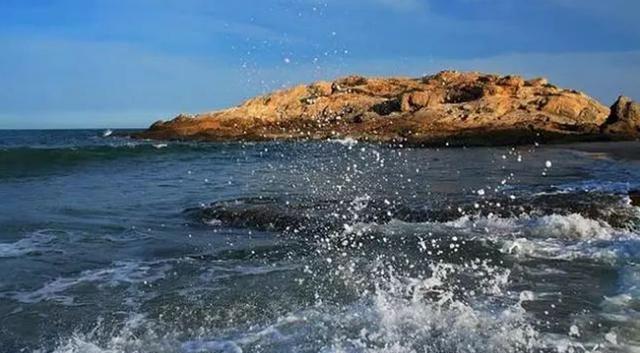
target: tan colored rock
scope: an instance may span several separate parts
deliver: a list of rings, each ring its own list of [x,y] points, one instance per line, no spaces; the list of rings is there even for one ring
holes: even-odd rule
[[[519,76],[509,75],[508,76],[500,77],[502,78],[498,79],[497,84],[501,86],[505,86],[517,88],[524,86],[525,82],[523,78]]]
[[[361,140],[423,144],[482,144],[486,145],[530,143],[536,141],[570,141],[638,137],[638,105],[624,100],[614,107],[614,114],[606,107],[581,92],[560,89],[539,78],[528,81],[518,76],[502,76],[470,72],[444,71],[436,74],[417,79],[396,77],[388,78],[367,78],[360,76],[350,76],[330,82],[321,81],[308,85],[302,85],[251,99],[234,108],[192,116],[182,115],[170,121],[154,123],[147,131],[133,135],[140,138],[209,140],[322,139],[334,137],[350,137]]]
[[[328,82],[324,81],[319,81],[309,86],[308,90],[310,95],[314,97],[317,97],[328,96],[332,94],[332,84]]]
[[[344,87],[352,87],[366,85],[368,80],[364,77],[356,75],[352,75],[336,80],[335,83],[337,84]]]
[[[607,120],[603,129],[604,133],[617,139],[624,139],[637,138],[640,134],[640,104],[633,101],[629,98],[621,95],[612,106],[610,115]]]
[[[417,110],[422,108],[427,107],[431,104],[438,104],[443,98],[439,96],[430,92],[422,91],[415,91],[413,92],[405,93],[401,95],[401,110],[404,112],[409,112]]]
[[[538,86],[543,86],[548,84],[548,82],[546,78],[538,77],[539,78],[535,78],[525,81],[525,85],[537,87]]]

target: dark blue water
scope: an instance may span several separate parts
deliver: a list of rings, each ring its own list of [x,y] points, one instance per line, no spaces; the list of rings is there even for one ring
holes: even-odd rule
[[[138,141],[94,131],[0,131],[0,352],[637,352],[640,348],[640,209],[632,205],[628,192],[640,187],[639,143],[477,148],[408,149],[343,140],[317,142],[197,143]]]

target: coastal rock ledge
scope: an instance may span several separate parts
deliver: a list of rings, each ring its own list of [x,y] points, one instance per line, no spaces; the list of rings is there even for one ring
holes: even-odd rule
[[[422,145],[491,145],[600,140],[627,140],[640,138],[640,105],[623,96],[610,109],[584,94],[575,90],[561,89],[541,78],[526,80],[518,76],[503,76],[470,72],[443,71],[437,74],[420,78],[369,78],[358,76],[349,76],[330,82],[322,81],[275,92],[248,100],[239,106],[224,110],[194,115],[182,114],[167,122],[159,121],[146,130],[132,135],[137,138],[215,141],[244,140],[352,138],[357,140]]]

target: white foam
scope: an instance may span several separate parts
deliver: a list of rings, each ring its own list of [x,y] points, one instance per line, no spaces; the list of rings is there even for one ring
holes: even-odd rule
[[[207,221],[206,219],[205,224],[212,226],[220,226],[224,223],[221,220],[214,218],[208,220]]]
[[[554,214],[537,217],[533,217],[525,214],[518,217],[504,218],[495,215],[481,216],[464,216],[458,219],[444,224],[460,229],[474,230],[478,232],[490,233],[504,235],[519,235],[544,238],[552,238],[576,240],[597,239],[604,240],[608,240],[615,236],[624,233],[614,229],[604,221],[590,219],[574,212],[573,214],[563,215]]]
[[[527,256],[554,259],[566,259],[586,258],[613,263],[629,257],[635,257],[640,255],[640,247],[635,244],[639,237],[637,233],[623,229],[617,229],[603,221],[590,219],[578,214],[562,215],[554,214],[539,217],[532,217],[528,215],[511,218],[503,218],[491,215],[486,217],[480,217],[466,216],[454,221],[446,223],[459,231],[470,231],[483,236],[501,245],[502,252],[517,256]]]
[[[128,319],[124,328],[112,336],[103,337],[107,330],[97,329],[85,334],[76,334],[60,343],[54,353],[176,352],[191,353],[211,352],[230,353],[259,351],[266,352],[292,352],[297,351],[378,353],[431,352],[490,352],[494,353],[556,351],[561,352],[606,352],[608,348],[620,347],[620,338],[616,336],[615,345],[611,334],[594,338],[594,342],[582,343],[576,341],[581,332],[573,327],[563,335],[541,333],[534,327],[533,320],[522,307],[523,302],[535,300],[535,294],[530,292],[514,293],[509,291],[509,271],[480,262],[471,265],[435,264],[431,266],[431,275],[421,278],[403,276],[381,262],[370,271],[377,274],[374,280],[375,290],[364,291],[357,301],[344,305],[324,304],[320,296],[318,305],[311,305],[299,311],[286,314],[269,323],[240,328],[232,328],[221,331],[205,327],[188,333],[162,329],[162,323],[139,315]],[[462,276],[479,276],[480,272],[483,276],[473,292],[465,293],[457,280]],[[486,296],[492,297],[491,304],[486,300]]]
[[[498,244],[501,251],[514,256],[523,256],[553,259],[565,259],[586,258],[612,263],[628,258],[640,257],[640,236],[633,231],[615,228],[603,221],[590,219],[578,214],[559,215],[555,214],[536,217],[525,214],[518,217],[500,217],[496,215],[481,216],[477,215],[466,215],[449,222],[433,222],[411,223],[394,219],[385,224],[371,223],[358,223],[345,226],[342,232],[335,236],[344,238],[345,244],[353,244],[361,238],[369,238],[381,233],[382,239],[394,237],[398,235],[413,235],[421,239],[418,245],[425,244],[425,237],[429,238],[434,234],[450,234],[450,239],[459,238],[477,238],[486,239]],[[422,245],[423,250],[427,247]]]
[[[24,238],[12,243],[0,243],[0,258],[18,257],[29,253],[33,251],[43,250],[55,237],[46,230],[40,230],[42,231],[37,231],[28,235]]]
[[[112,267],[100,269],[83,271],[78,276],[70,277],[61,277],[46,283],[41,287],[33,291],[14,292],[9,294],[9,297],[23,303],[36,303],[44,301],[54,301],[62,304],[69,305],[73,304],[73,297],[69,295],[65,295],[64,292],[82,283],[95,283],[99,286],[113,287],[122,284],[152,283],[165,277],[165,273],[172,267],[168,264],[159,264],[128,262],[116,262]]]
[[[475,293],[462,300],[456,297],[452,283],[460,271],[466,271],[467,267],[444,264],[433,265],[431,276],[422,279],[400,276],[382,264],[372,271],[381,275],[376,281],[376,290],[363,295],[360,300],[345,307],[311,307],[301,312],[283,317],[273,324],[237,335],[186,343],[183,347],[192,352],[215,348],[223,352],[251,351],[251,347],[270,347],[269,352],[297,351],[311,344],[322,344],[314,351],[325,352],[413,352],[417,349],[429,352],[498,352],[529,351],[538,346],[538,334],[530,324],[520,302],[502,307],[498,311],[471,303],[467,299],[483,295],[508,296],[504,289],[508,282],[508,271],[504,271],[482,264],[478,265],[485,271],[486,277]]]
[[[125,322],[123,327],[115,332],[112,327],[105,326],[100,319],[95,328],[88,332],[84,333],[75,333],[68,338],[63,340],[53,349],[52,353],[119,353],[128,352],[149,353],[180,352],[176,348],[178,341],[175,336],[176,332],[161,333],[158,325],[141,314],[132,314]],[[50,352],[52,349],[44,349],[36,352]]]
[[[345,146],[352,147],[358,144],[358,141],[350,137],[345,137],[347,138],[337,139],[330,139],[329,141],[331,142],[340,144]]]
[[[232,341],[190,341],[183,344],[181,348],[183,352],[188,353],[216,352],[217,353],[243,353],[243,351],[238,344]]]
[[[349,266],[341,267],[340,255],[330,263],[326,262],[327,270],[339,272],[349,285],[358,286],[352,282],[369,283],[354,302],[334,305],[318,294],[316,304],[282,316],[274,321],[241,328],[237,327],[224,331],[202,329],[195,338],[176,331],[170,339],[152,334],[147,337],[121,335],[106,341],[86,336],[74,337],[56,352],[93,352],[106,353],[127,351],[150,352],[248,352],[260,349],[266,352],[276,352],[310,350],[322,352],[497,352],[537,352],[541,351],[578,352],[582,351],[603,352],[624,346],[629,335],[617,334],[615,342],[603,333],[588,342],[583,341],[589,332],[574,322],[563,334],[548,334],[536,330],[535,320],[522,306],[525,302],[538,300],[541,294],[529,291],[511,292],[510,270],[476,260],[463,264],[434,263],[428,276],[410,276],[396,271],[382,260],[371,265],[367,272],[371,277],[359,277],[349,272]],[[466,216],[450,222],[411,223],[394,220],[386,224],[364,223],[349,224],[340,232],[328,238],[343,237],[351,243],[361,237],[370,237],[372,232],[380,232],[384,238],[399,234],[413,234],[428,242],[432,233],[443,232],[456,242],[471,238],[485,238],[499,244],[504,252],[516,255],[555,257],[580,256],[598,256],[619,258],[624,252],[616,247],[628,240],[636,241],[638,234],[614,228],[605,222],[586,218],[578,214],[554,215],[537,217],[528,215],[509,218],[494,216]],[[626,277],[630,286],[621,295],[607,299],[602,305],[611,307],[608,313],[614,316],[620,310],[627,310],[635,297],[634,286],[638,281],[633,272]],[[290,267],[239,267],[211,268],[211,274],[230,276],[258,275],[275,271],[289,271]],[[357,210],[369,200],[362,198],[350,205]],[[460,278],[473,281],[474,285],[466,287],[460,282]],[[153,331],[154,324],[147,321],[147,326]],[[631,352],[634,347],[627,345]]]

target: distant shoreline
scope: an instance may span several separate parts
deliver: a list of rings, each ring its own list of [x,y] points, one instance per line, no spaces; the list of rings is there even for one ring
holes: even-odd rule
[[[101,128],[92,127],[90,128],[0,128],[0,131],[100,131],[109,129],[115,131],[142,131],[147,129],[143,127],[139,128],[118,128],[108,127],[110,128],[105,127]]]

